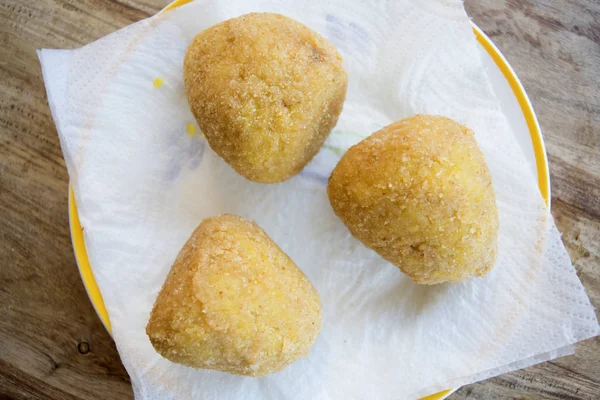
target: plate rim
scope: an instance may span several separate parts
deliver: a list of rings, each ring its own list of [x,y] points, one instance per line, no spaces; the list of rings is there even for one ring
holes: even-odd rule
[[[551,196],[551,188],[547,154],[541,128],[531,102],[520,80],[506,58],[492,41],[472,20],[471,23],[472,27],[478,42],[489,54],[509,84],[518,102],[528,127],[535,157],[538,180],[538,186],[548,208],[550,208]],[[79,219],[72,185],[69,182],[68,205],[68,211],[71,239],[77,266],[85,289],[95,311],[108,333],[112,336],[112,329],[107,311],[100,291],[91,268],[85,245],[83,233],[84,229]],[[451,389],[425,397],[420,400],[443,400],[459,388]],[[194,0],[176,0],[165,7],[161,12],[189,3]]]

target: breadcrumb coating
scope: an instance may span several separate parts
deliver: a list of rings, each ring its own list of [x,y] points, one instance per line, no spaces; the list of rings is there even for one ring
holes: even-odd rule
[[[307,355],[321,328],[321,306],[318,293],[309,280],[287,255],[255,224],[235,215],[221,215],[203,221],[196,229],[179,254],[156,300],[146,330],[152,344],[158,353],[169,360],[195,368],[213,369],[240,375],[258,377],[279,371],[297,359]]]
[[[320,149],[337,122],[346,95],[347,75],[342,66],[343,60],[333,45],[321,36],[295,20],[274,13],[251,13],[219,23],[198,34],[188,48],[184,62],[184,81],[190,107],[211,148],[240,174],[250,180],[265,183],[273,183],[283,181],[299,173]]]
[[[498,215],[490,172],[471,130],[448,118],[436,116],[417,115],[394,123],[373,134],[348,150],[339,162],[329,179],[328,194],[332,207],[354,236],[389,262],[397,266],[417,283],[430,284],[461,281],[474,276],[483,277],[493,266],[497,255]]]

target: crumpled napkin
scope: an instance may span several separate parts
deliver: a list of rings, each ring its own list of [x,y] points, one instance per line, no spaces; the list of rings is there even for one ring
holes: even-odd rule
[[[50,104],[77,201],[89,259],[110,317],[114,338],[138,399],[394,399],[413,398],[486,378],[572,352],[571,344],[598,334],[598,322],[526,162],[484,73],[469,20],[459,0],[346,1],[342,0],[200,0],[136,23],[75,51],[43,50],[39,53]],[[493,271],[483,279],[431,287],[415,285],[397,269],[355,240],[331,210],[326,193],[326,180],[339,157],[350,146],[386,124],[415,113],[442,114],[473,128],[492,172],[500,219],[499,258]],[[182,79],[182,63],[186,48],[196,33],[218,22],[253,11],[275,11],[296,19],[328,38],[342,53],[349,76],[348,95],[340,121],[316,159],[298,176],[278,185],[261,185],[244,180],[214,154],[199,131],[187,105]],[[175,257],[195,226],[204,218],[227,211],[255,220],[307,274],[321,294],[325,325],[310,354],[279,373],[258,379],[184,367],[161,358],[153,349],[144,331],[155,298]]]

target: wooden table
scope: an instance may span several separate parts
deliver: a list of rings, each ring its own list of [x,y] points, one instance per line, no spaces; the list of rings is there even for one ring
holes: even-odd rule
[[[74,48],[90,42],[131,23],[154,14],[167,4],[167,0],[0,0],[0,398],[29,399],[78,399],[83,398],[124,399],[133,397],[129,379],[121,363],[113,342],[94,312],[81,282],[72,252],[67,212],[67,190],[68,178],[57,135],[47,103],[36,48]],[[526,87],[541,122],[548,152],[552,179],[552,210],[578,273],[594,305],[600,307],[600,4],[596,0],[466,0],[467,11],[506,55]],[[598,399],[600,395],[600,338],[595,338],[577,345],[577,354],[461,388],[452,399]]]

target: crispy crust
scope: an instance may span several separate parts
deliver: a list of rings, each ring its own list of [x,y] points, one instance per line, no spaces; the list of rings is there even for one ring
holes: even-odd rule
[[[342,66],[342,58],[330,42],[300,23],[278,14],[266,13],[252,13],[217,24],[198,34],[188,48],[184,62],[184,81],[191,110],[213,150],[243,176],[256,182],[271,183],[283,181],[300,172],[318,151],[337,122],[346,95],[347,75]]]
[[[213,369],[240,375],[263,376],[280,370],[299,358],[308,355],[310,347],[321,329],[321,306],[318,293],[308,279],[286,254],[276,245],[260,227],[240,217],[229,215],[223,215],[201,222],[179,254],[156,300],[146,331],[156,351],[169,360],[195,368]]]
[[[429,284],[460,281],[473,276],[484,276],[493,266],[497,255],[498,215],[490,173],[472,131],[448,118],[433,116],[418,115],[394,123],[382,129],[349,149],[333,171],[328,184],[328,195],[334,210],[355,237],[400,269],[418,283]]]

